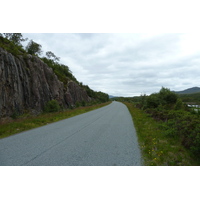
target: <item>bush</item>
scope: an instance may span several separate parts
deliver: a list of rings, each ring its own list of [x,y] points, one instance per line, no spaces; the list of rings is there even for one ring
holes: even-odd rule
[[[199,113],[188,108],[177,95],[173,92],[166,88],[162,88],[159,93],[154,93],[148,96],[141,96],[138,108],[143,108],[147,114],[153,118],[160,123],[162,129],[165,136],[177,140],[197,158],[200,153],[200,115]]]
[[[170,91],[171,90],[163,87],[162,87],[159,93],[160,99],[161,99],[161,103],[162,105],[169,104],[175,104],[178,98],[178,97],[174,92]]]
[[[156,94],[152,94],[147,98],[146,102],[147,100],[146,105],[146,107],[149,108],[157,108],[159,106],[160,102],[159,96]]]
[[[182,110],[171,110],[167,112],[165,118],[167,120],[162,123],[163,130],[164,128],[164,135],[178,139],[179,139],[183,146],[191,151],[194,155],[199,155],[200,151],[200,121],[198,116],[186,111]]]
[[[77,101],[75,104],[75,105],[77,108],[81,106],[81,103]]]
[[[19,55],[23,55],[27,53],[26,52],[21,45],[18,45],[11,41],[7,39],[0,36],[0,47],[1,47],[7,51],[15,56]]]
[[[57,112],[61,110],[59,109],[61,109],[59,104],[56,100],[52,100],[48,102],[47,103],[44,110],[46,112]]]
[[[166,88],[162,87],[159,93],[154,93],[149,96],[147,96],[145,95],[140,97],[140,101],[138,107],[145,109],[152,108],[165,107],[167,109],[171,109],[171,107],[177,103],[178,98],[178,96],[173,92]],[[178,101],[180,102],[177,104],[177,109],[178,109],[182,106],[182,102]]]

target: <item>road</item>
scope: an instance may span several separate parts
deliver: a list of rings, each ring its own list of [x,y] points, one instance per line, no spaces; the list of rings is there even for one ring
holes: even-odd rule
[[[131,116],[127,108],[124,104],[117,102],[112,103],[99,109],[54,123],[45,126],[20,133],[0,140],[0,165],[3,166],[138,166],[142,165],[140,150],[138,145],[136,133]]]

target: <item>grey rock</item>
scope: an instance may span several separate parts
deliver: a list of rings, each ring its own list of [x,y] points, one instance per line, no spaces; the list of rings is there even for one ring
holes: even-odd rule
[[[49,101],[53,99],[57,100],[62,108],[67,108],[75,105],[76,101],[80,102],[83,101],[88,102],[92,100],[87,94],[87,92],[76,83],[70,80],[67,86],[62,83],[54,73],[52,69],[40,59],[38,57],[30,55],[22,56],[14,56],[6,51],[2,48],[0,48],[0,118],[3,117],[10,116],[14,113],[21,114],[25,111],[30,111],[37,114],[44,110],[45,104]]]

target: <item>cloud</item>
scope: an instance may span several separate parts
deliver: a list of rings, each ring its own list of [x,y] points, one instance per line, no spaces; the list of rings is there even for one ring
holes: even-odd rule
[[[194,41],[200,42],[196,35],[186,34],[138,34],[120,34],[102,33],[103,34],[94,33],[75,34],[61,33],[53,34],[23,34],[27,37],[41,44],[44,51],[52,51],[57,56],[61,58],[61,63],[66,64],[73,73],[77,80],[97,91],[102,91],[111,95],[124,96],[132,96],[139,95],[143,93],[149,94],[157,91],[163,86],[175,90],[181,90],[189,87],[198,86],[198,79],[200,59],[199,57],[200,49],[200,44]]]

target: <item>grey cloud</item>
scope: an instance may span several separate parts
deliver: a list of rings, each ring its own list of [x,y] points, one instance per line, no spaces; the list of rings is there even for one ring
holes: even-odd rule
[[[133,95],[139,95],[145,92],[149,94],[158,91],[162,86],[167,87],[173,90],[180,90],[188,88],[186,87],[198,86],[198,78],[200,61],[199,52],[186,55],[182,53],[182,34],[159,34],[155,35],[141,34],[93,34],[89,33],[81,34],[63,34],[27,34],[24,36],[34,40],[42,45],[44,51],[52,51],[59,57],[61,57],[61,62],[69,66],[69,67],[79,81],[90,86],[92,89],[100,91],[106,92],[112,95],[118,95],[122,96]]]

